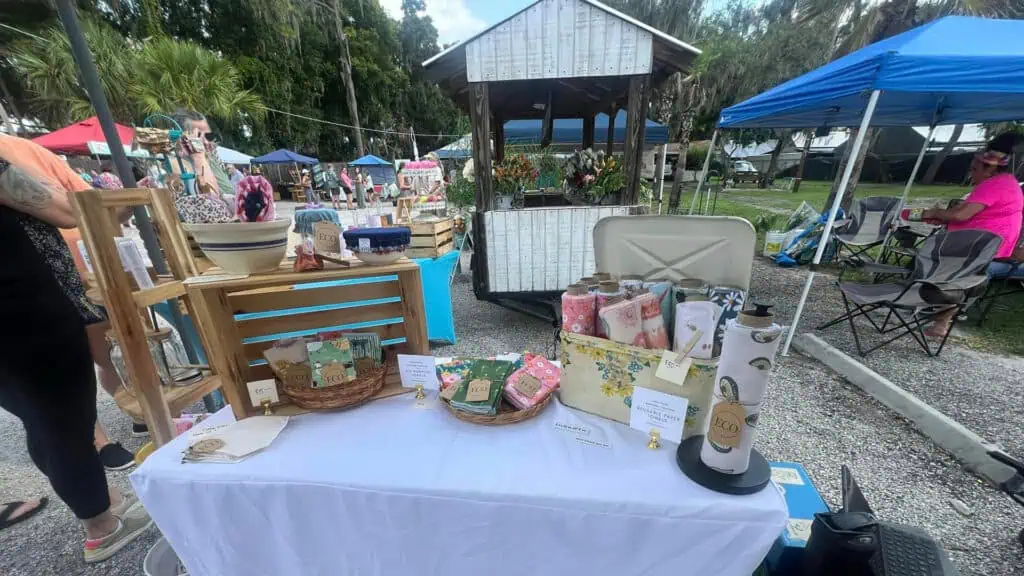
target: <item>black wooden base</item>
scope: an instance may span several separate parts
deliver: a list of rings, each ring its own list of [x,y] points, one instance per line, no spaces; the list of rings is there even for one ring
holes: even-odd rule
[[[699,457],[704,439],[703,435],[689,437],[677,448],[677,464],[682,472],[699,485],[714,491],[728,494],[741,495],[752,494],[758,492],[766,486],[770,480],[771,474],[770,468],[765,458],[754,448],[751,452],[749,466],[746,472],[739,474],[727,474],[713,470],[704,464]]]

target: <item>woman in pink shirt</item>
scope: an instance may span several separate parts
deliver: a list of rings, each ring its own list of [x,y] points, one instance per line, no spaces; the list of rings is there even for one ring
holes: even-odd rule
[[[948,230],[986,230],[1001,237],[1002,241],[995,258],[1004,258],[1012,254],[1020,239],[1024,209],[1024,192],[1010,170],[1012,151],[1020,139],[1019,135],[1012,133],[1004,133],[992,140],[984,151],[976,155],[971,166],[971,181],[975,186],[970,194],[961,202],[949,208],[934,208],[923,212],[922,219],[944,223]],[[952,315],[952,311],[936,316],[935,323],[925,332],[928,336],[943,337],[948,329],[948,325]]]

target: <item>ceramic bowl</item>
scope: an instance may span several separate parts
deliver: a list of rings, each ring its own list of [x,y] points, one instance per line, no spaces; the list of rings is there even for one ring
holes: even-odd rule
[[[355,256],[366,264],[373,265],[385,265],[396,261],[405,255],[405,249],[400,250],[395,250],[385,253],[363,252],[354,252]]]
[[[267,222],[239,222],[200,224],[183,224],[183,229],[192,234],[202,251],[213,263],[229,274],[251,274],[276,270],[285,256],[288,237],[288,229],[291,224],[291,219],[278,219]]]

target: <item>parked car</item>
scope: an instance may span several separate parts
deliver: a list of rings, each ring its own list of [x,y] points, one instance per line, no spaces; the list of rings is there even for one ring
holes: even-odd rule
[[[749,161],[743,160],[738,160],[731,163],[731,172],[738,174],[758,174],[758,170]]]

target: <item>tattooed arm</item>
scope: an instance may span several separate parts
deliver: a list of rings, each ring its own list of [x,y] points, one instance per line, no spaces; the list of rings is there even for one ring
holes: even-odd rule
[[[0,204],[30,215],[59,228],[72,228],[76,226],[76,220],[66,193],[57,187],[24,171],[20,168],[0,160]]]

